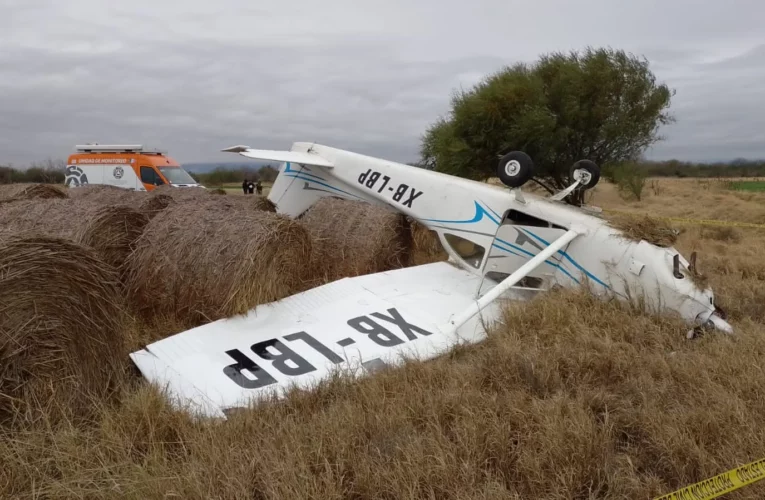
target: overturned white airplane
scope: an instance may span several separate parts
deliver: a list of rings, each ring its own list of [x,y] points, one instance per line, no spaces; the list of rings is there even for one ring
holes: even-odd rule
[[[675,310],[695,328],[711,328],[733,332],[714,303],[713,292],[696,286],[695,255],[690,263],[675,250],[631,239],[596,216],[560,201],[575,189],[592,189],[599,180],[599,167],[585,159],[571,166],[572,185],[549,199],[521,192],[520,187],[533,177],[533,161],[523,152],[508,152],[499,160],[498,175],[508,189],[311,143],[297,142],[290,151],[255,150],[242,145],[223,150],[252,158],[283,162],[269,197],[279,213],[297,218],[322,197],[330,196],[378,204],[403,213],[435,231],[450,257],[449,261],[342,279],[255,309],[244,315],[217,321],[166,338],[130,355],[146,379],[166,389],[178,404],[206,415],[226,418],[224,411],[243,407],[275,391],[279,396],[292,387],[309,388],[339,368],[359,367],[369,372],[380,366],[399,364],[404,358],[429,359],[442,354],[459,342],[476,343],[486,338],[485,324],[500,317],[499,299],[522,300],[555,286],[572,287],[588,285],[593,293],[626,299],[639,296],[654,310]]]

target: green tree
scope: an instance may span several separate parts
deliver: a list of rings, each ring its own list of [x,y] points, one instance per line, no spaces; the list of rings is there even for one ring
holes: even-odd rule
[[[470,90],[456,92],[451,99],[452,108],[448,116],[433,123],[422,138],[421,166],[468,178],[482,180],[496,175],[499,152],[513,150],[523,150],[533,159],[535,168],[534,180],[552,193],[569,185],[569,168],[579,159],[589,159],[600,165],[637,160],[646,148],[660,139],[658,128],[675,120],[667,111],[674,91],[657,82],[646,61],[621,51],[589,48],[582,52],[544,54],[534,65],[517,64],[492,74]],[[578,191],[567,197],[570,203],[581,204],[584,192]]]

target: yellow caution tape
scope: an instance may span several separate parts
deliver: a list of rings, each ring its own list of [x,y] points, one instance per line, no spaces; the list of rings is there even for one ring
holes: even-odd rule
[[[757,461],[747,464],[721,474],[654,499],[655,500],[702,500],[713,499],[758,481],[765,478],[765,458]]]
[[[733,221],[713,220],[693,219],[669,217],[655,216],[651,215],[652,218],[657,219],[661,219],[676,222],[704,225],[725,226],[755,228],[765,228],[765,224],[760,224],[740,222]],[[605,209],[602,211],[617,214],[631,216],[642,215],[638,213],[619,211],[615,210]]]

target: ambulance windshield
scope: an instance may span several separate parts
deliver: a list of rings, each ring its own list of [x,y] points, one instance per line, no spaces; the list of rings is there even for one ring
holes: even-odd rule
[[[172,184],[197,184],[197,182],[183,169],[179,167],[170,167],[165,166],[161,167],[158,167],[164,177]]]

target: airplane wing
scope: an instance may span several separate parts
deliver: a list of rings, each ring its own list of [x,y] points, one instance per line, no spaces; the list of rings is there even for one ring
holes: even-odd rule
[[[151,344],[144,349],[131,354],[131,358],[146,379],[166,389],[176,404],[202,415],[224,418],[227,409],[245,407],[263,397],[274,394],[281,398],[291,386],[309,390],[316,382],[331,376],[335,369],[355,370],[356,375],[372,371],[381,366],[399,364],[405,356],[425,360],[441,355],[460,342],[476,343],[486,338],[482,323],[498,318],[500,305],[495,301],[454,331],[445,326],[454,315],[474,303],[482,279],[446,261],[424,265],[339,280],[275,302],[259,306],[245,315],[219,320],[175,335]],[[501,298],[523,299],[522,291],[508,290]],[[485,278],[482,285],[491,288],[497,284]]]
[[[239,145],[223,149],[222,152],[228,152],[239,153],[240,155],[255,159],[268,160],[280,162],[291,162],[306,165],[320,166],[330,168],[334,168],[334,163],[314,153],[291,151],[263,150],[253,149],[248,146]]]

